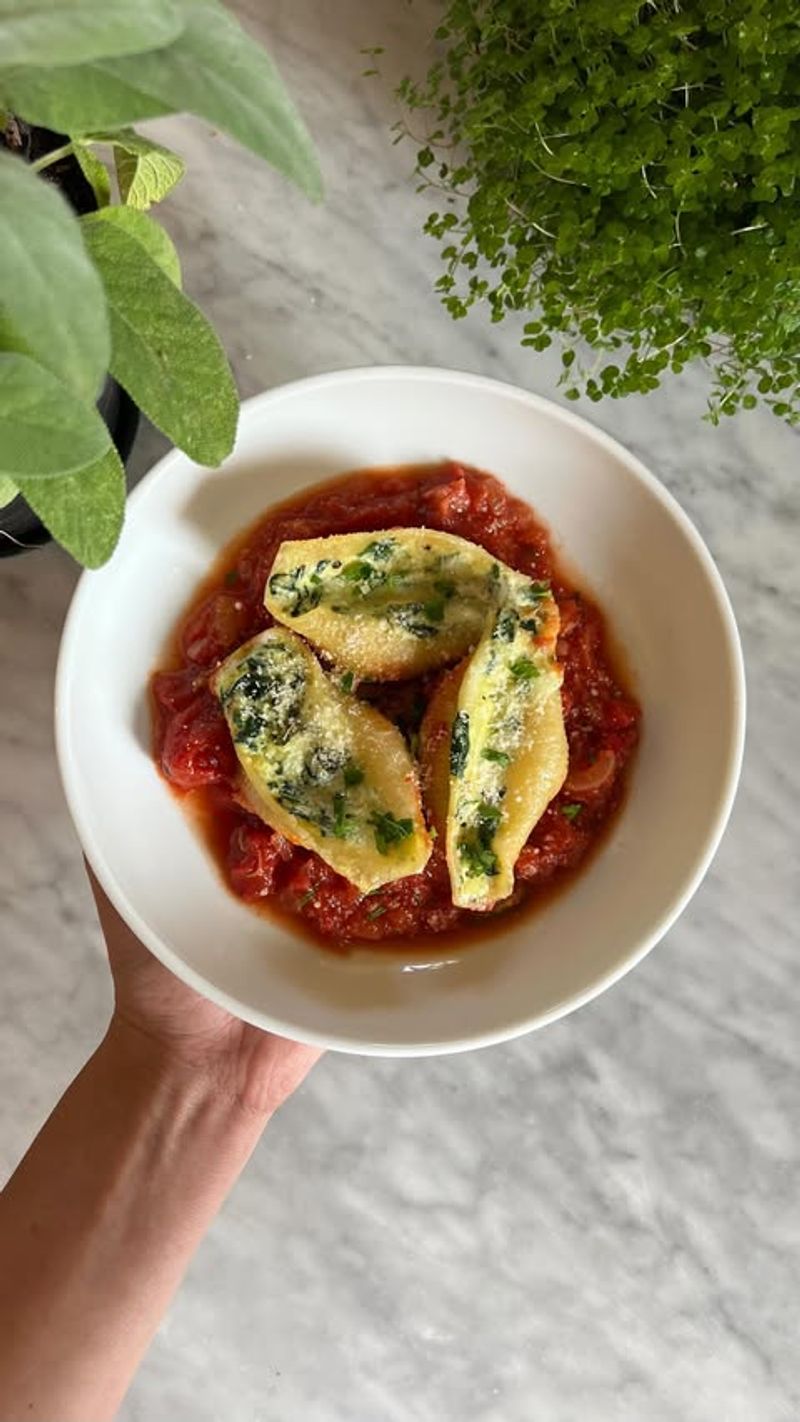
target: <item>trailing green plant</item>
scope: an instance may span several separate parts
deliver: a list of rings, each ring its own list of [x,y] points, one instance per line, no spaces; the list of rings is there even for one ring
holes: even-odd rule
[[[0,150],[0,508],[21,492],[49,530],[82,564],[97,566],[108,558],[119,536],[124,510],[124,473],[116,450],[94,404],[109,371],[157,426],[196,461],[215,466],[232,450],[238,415],[238,395],[223,348],[205,317],[182,292],[179,259],[166,232],[148,214],[148,209],[167,195],[185,172],[181,158],[131,127],[137,121],[179,111],[195,114],[227,132],[317,199],[322,189],[313,145],[270,59],[216,0],[55,0],[32,8],[28,0],[0,0],[0,127],[7,151]],[[68,157],[76,162],[93,191],[97,209],[79,216],[59,190]],[[20,122],[64,135],[55,148],[27,164],[12,150],[19,145]]]
[[[421,187],[444,193],[445,201],[427,220],[426,231],[441,241],[445,271],[436,284],[449,313],[462,318],[476,302],[488,302],[494,322],[511,312],[530,312],[522,343],[540,351],[559,342],[566,398],[616,396],[653,390],[667,371],[678,372],[697,357],[707,361],[713,377],[708,416],[713,421],[764,400],[777,415],[797,424],[800,414],[800,26],[795,0],[447,0],[436,36],[442,53],[421,82],[403,81],[398,95],[430,128],[416,158]],[[397,125],[401,136],[420,121],[416,116]]]

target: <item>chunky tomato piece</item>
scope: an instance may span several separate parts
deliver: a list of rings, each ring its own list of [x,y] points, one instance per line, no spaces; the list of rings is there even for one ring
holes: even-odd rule
[[[541,884],[552,878],[555,873],[575,866],[584,855],[588,842],[587,832],[581,828],[577,820],[568,819],[558,807],[550,806],[538,824],[534,833],[521,851],[516,868],[517,877],[527,884]]]
[[[208,667],[212,666],[252,635],[253,612],[249,602],[244,599],[240,593],[219,591],[210,595],[191,614],[184,625],[181,635],[181,646],[187,662]]]
[[[156,672],[152,679],[152,688],[155,699],[161,710],[168,713],[184,710],[196,699],[200,691],[206,687],[206,673],[192,667],[170,672]]]
[[[231,835],[228,850],[228,865],[231,885],[236,893],[247,899],[262,898],[274,892],[277,886],[280,870],[292,859],[293,847],[283,836],[265,826],[246,823],[236,827]]]
[[[161,766],[164,773],[174,785],[182,789],[189,789],[231,780],[236,774],[237,762],[234,749],[224,717],[215,698],[209,691],[203,691],[187,706],[175,712],[165,726],[161,751]]]
[[[448,531],[455,532],[455,526],[470,507],[470,498],[464,471],[456,467],[453,471],[453,476],[448,482],[437,485],[426,491],[421,501],[431,526]]]

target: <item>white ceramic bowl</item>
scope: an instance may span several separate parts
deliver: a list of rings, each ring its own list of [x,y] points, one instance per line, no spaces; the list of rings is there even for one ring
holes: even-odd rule
[[[698,533],[662,485],[626,450],[584,421],[536,396],[481,377],[435,369],[374,368],[310,378],[266,393],[243,406],[236,451],[221,470],[209,472],[173,450],[132,493],[121,545],[107,568],[82,576],[65,627],[57,676],[56,709],[58,756],[69,806],[87,857],[111,899],[135,932],[176,975],[249,1022],[304,1040],[352,1052],[409,1055],[451,1052],[507,1039],[554,1020],[600,993],[642,958],[679,915],[707,870],[730,811],[740,767],[744,726],[744,676],[736,627],[721,579]],[[539,513],[583,585],[597,596],[624,651],[643,710],[643,736],[625,806],[602,850],[567,890],[541,910],[460,954],[451,942],[429,955],[362,950],[341,958],[256,915],[229,893],[150,759],[146,684],[167,634],[220,547],[270,504],[332,474],[364,466],[431,461],[457,458],[498,475]]]

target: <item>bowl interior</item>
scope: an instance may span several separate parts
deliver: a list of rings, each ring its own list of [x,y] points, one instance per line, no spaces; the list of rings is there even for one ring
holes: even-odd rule
[[[641,957],[680,911],[707,866],[729,812],[740,760],[743,723],[743,682],[738,639],[724,589],[700,539],[672,499],[632,456],[586,423],[533,396],[481,378],[441,371],[380,369],[313,378],[254,399],[243,408],[236,452],[220,471],[203,470],[175,451],[162,460],[133,494],[121,546],[107,568],[82,578],[65,628],[57,686],[57,741],[66,794],[84,849],[108,893],[132,928],[175,972],[246,1019],[292,1036],[354,1051],[400,1053],[450,1051],[507,1038],[553,1018],[595,995]],[[231,896],[151,762],[146,684],[164,640],[219,547],[270,504],[330,475],[363,466],[438,460],[451,456],[495,473],[543,517],[578,583],[598,598],[622,650],[644,712],[643,737],[624,808],[603,848],[572,886],[540,911],[460,954],[450,940],[429,953],[363,950],[341,958],[254,914]]]

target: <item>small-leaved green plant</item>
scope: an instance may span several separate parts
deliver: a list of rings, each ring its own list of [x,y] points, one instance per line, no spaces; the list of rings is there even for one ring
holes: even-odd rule
[[[109,371],[155,424],[196,461],[216,466],[233,448],[239,398],[222,346],[207,320],[182,291],[179,259],[168,236],[146,211],[172,189],[185,170],[181,158],[130,127],[136,121],[179,111],[194,113],[228,133],[317,198],[322,186],[311,142],[269,57],[216,0],[54,0],[32,7],[28,0],[0,0],[0,132],[11,133],[20,121],[65,135],[61,145],[29,164],[0,148],[0,508],[20,491],[54,536],[83,564],[94,567],[108,559],[122,525],[125,487],[122,465],[95,403]],[[51,180],[53,166],[72,155],[94,191],[97,209],[79,217]]]
[[[420,185],[446,194],[445,204],[427,220],[427,231],[442,242],[445,271],[436,284],[451,315],[461,318],[476,302],[488,301],[495,322],[510,312],[531,312],[523,343],[539,350],[559,342],[567,398],[600,398],[653,390],[667,371],[678,372],[697,357],[707,360],[714,380],[708,415],[713,421],[764,400],[778,416],[800,422],[800,24],[797,0],[445,0],[437,36],[442,52],[421,83],[404,80],[398,94],[415,115],[397,126],[399,137],[427,120],[428,136],[417,135]]]

